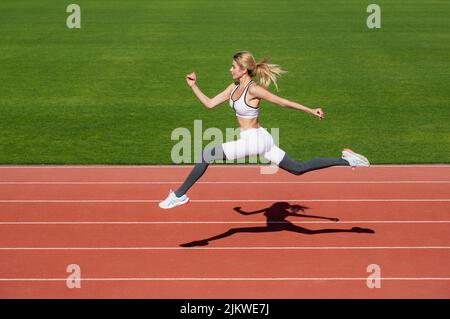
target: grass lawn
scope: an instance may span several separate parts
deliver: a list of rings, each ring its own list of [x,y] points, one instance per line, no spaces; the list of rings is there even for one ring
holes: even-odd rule
[[[215,126],[223,131],[237,125],[232,109],[225,103],[211,110],[204,108],[186,84],[184,76],[193,70],[197,73],[199,88],[211,98],[232,82],[229,71],[233,53],[242,50],[252,51],[258,61],[266,56],[289,72],[279,79],[279,93],[271,86],[271,92],[310,107],[322,107],[326,114],[323,122],[305,113],[261,102],[261,125],[267,128],[280,128],[280,147],[299,161],[318,156],[339,156],[342,147],[350,147],[368,157],[373,164],[396,163],[450,163],[450,34],[450,1],[386,0],[376,2],[381,8],[381,29],[368,29],[366,6],[372,2],[351,0],[264,1],[260,0],[234,1],[188,0],[123,0],[75,1],[81,8],[81,29],[67,29],[66,24],[68,2],[53,0],[0,1],[0,164],[171,164],[170,151],[177,141],[171,141],[171,132],[178,127],[193,129],[194,120],[202,119],[204,129]]]

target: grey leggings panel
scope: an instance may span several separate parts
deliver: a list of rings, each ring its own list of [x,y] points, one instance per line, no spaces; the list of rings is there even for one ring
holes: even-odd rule
[[[316,158],[303,162],[297,162],[291,159],[287,153],[286,153],[282,160],[278,166],[283,169],[291,173],[296,175],[300,175],[311,171],[325,168],[333,166],[349,166],[349,162],[341,158]]]
[[[215,160],[225,160],[227,159],[223,151],[222,144],[212,147],[208,147],[203,150],[197,161],[197,162],[185,181],[175,192],[176,196],[179,197],[185,194],[199,178],[203,175],[210,163],[211,163]]]

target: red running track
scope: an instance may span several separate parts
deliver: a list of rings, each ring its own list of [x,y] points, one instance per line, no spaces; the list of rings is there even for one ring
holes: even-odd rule
[[[156,204],[166,196],[170,188],[175,189],[189,173],[191,166],[0,166],[0,298],[339,298],[450,298],[450,165],[382,165],[352,170],[347,167],[335,167],[295,176],[280,170],[272,174],[261,174],[262,165],[211,165],[205,175],[190,191],[191,203],[171,210],[161,210]],[[80,288],[70,288],[74,278],[68,265],[79,265]],[[207,246],[180,247],[189,243]]]

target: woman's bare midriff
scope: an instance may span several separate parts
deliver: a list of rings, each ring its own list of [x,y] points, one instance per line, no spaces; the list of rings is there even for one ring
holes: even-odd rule
[[[241,131],[246,131],[244,130],[255,128],[259,128],[260,126],[259,122],[258,117],[250,119],[243,118],[236,116],[238,122],[240,127]]]

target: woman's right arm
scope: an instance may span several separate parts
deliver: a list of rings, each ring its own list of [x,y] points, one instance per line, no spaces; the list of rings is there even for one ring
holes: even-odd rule
[[[194,93],[200,101],[205,107],[209,109],[214,107],[226,101],[231,93],[231,92],[233,88],[234,84],[230,84],[224,91],[218,94],[218,95],[211,99],[201,92],[201,91],[196,84],[196,76],[194,72],[186,76],[186,80],[188,84],[191,88]]]

